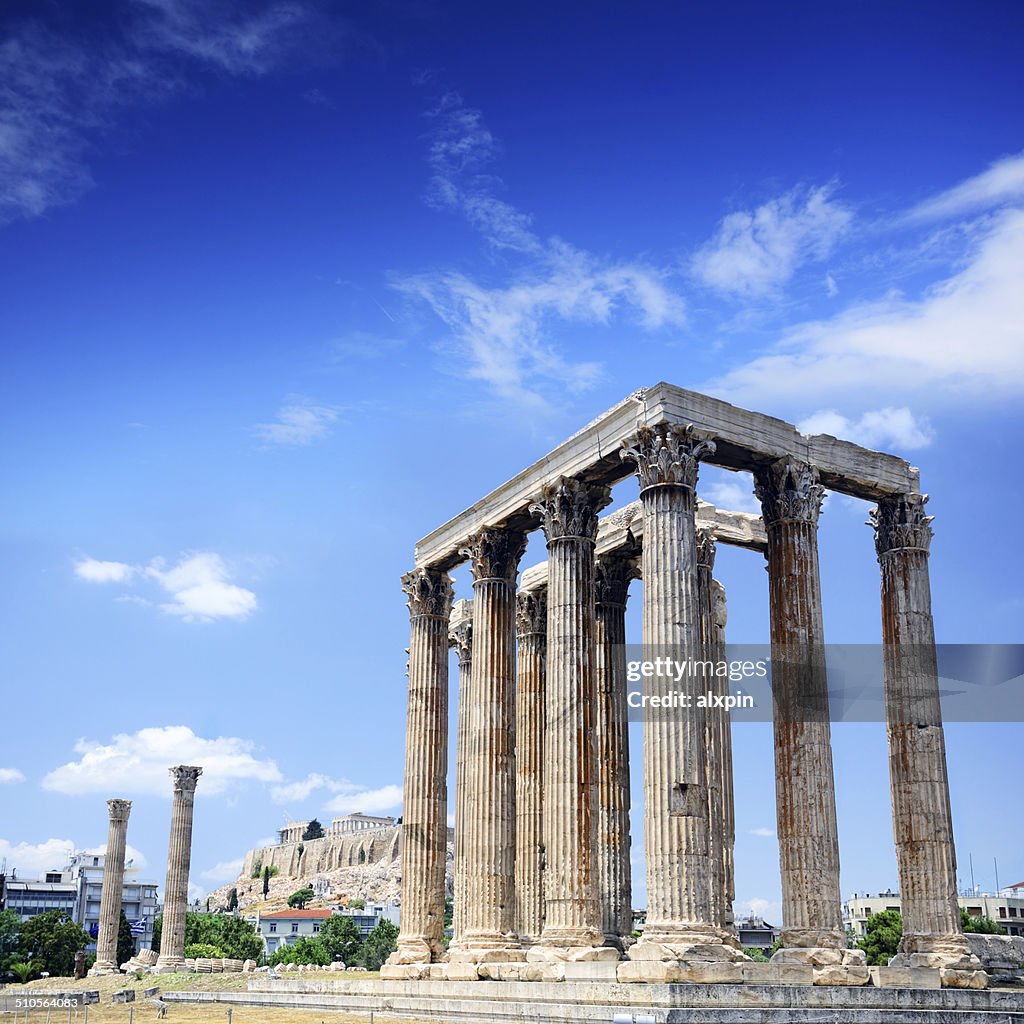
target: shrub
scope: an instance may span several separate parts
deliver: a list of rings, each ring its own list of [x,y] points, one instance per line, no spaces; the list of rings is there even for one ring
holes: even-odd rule
[[[184,950],[184,957],[191,959],[205,958],[214,959],[221,959],[225,957],[225,953],[218,947],[208,943],[193,943],[186,946]]]

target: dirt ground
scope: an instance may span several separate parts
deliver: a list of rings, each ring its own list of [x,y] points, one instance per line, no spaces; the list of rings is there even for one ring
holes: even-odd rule
[[[241,974],[176,974],[147,977],[140,981],[125,976],[84,979],[53,978],[37,980],[24,985],[8,985],[0,991],[0,1007],[9,1005],[11,1009],[0,1009],[0,1024],[116,1024],[149,1024],[158,1020],[158,1008],[142,995],[143,988],[159,987],[165,991],[245,991],[250,976]],[[286,1008],[246,1007],[223,1004],[195,1005],[168,1003],[164,1020],[169,1024],[316,1024],[410,1024],[374,1012],[373,1018],[362,1012],[344,1013]],[[37,997],[48,991],[85,991],[101,991],[99,1004],[71,1006],[41,1006],[17,1008],[19,992],[34,993]],[[111,1003],[111,994],[127,987],[136,990],[136,1002],[127,1004]],[[338,974],[302,974],[303,980],[320,978],[338,980]],[[372,974],[360,974],[360,979],[378,977]],[[428,1024],[444,1024],[438,1020]]]

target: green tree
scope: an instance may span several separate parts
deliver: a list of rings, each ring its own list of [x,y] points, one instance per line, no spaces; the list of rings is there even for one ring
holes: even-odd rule
[[[199,958],[220,959],[225,957],[225,952],[217,946],[209,943],[192,943],[186,945],[184,951],[185,958],[194,959]]]
[[[116,965],[120,966],[129,960],[135,955],[136,949],[134,938],[131,931],[131,926],[123,909],[120,913],[116,952]]]
[[[52,976],[74,976],[74,954],[85,949],[90,941],[88,934],[72,920],[65,911],[52,910],[29,919],[21,924],[19,930],[19,959],[24,962],[34,961],[40,971],[46,971]]]
[[[322,922],[318,938],[328,954],[330,962],[341,961],[348,965],[356,965],[361,942],[359,929],[351,917],[341,914],[335,914]]]
[[[218,944],[224,951],[226,957],[235,959],[261,961],[265,945],[253,924],[233,915],[216,915],[220,922],[220,936]]]
[[[886,966],[891,958],[896,955],[902,934],[902,918],[900,912],[893,910],[887,910],[870,916],[864,924],[865,934],[858,944],[865,953],[868,965]]]
[[[257,859],[254,863],[253,869],[250,877],[254,879],[258,878],[262,875],[263,867],[261,860]]]
[[[288,898],[288,906],[297,909],[304,909],[309,900],[314,899],[314,893],[311,887],[306,886],[292,893]]]
[[[269,962],[271,966],[283,963],[308,964],[325,965],[331,962],[330,957],[322,943],[317,939],[304,935],[291,944],[281,946],[271,955]]]
[[[239,904],[237,888],[234,887],[229,890],[227,902],[227,910],[230,912],[236,910]]]
[[[264,899],[268,898],[270,883],[270,867],[268,866],[264,868],[263,875],[263,885],[262,890]]]
[[[1005,934],[1005,929],[994,920],[986,916],[977,917],[970,915],[966,909],[961,906],[960,911],[961,928],[964,932],[990,934]]]
[[[324,836],[324,829],[320,822],[315,818],[310,821],[301,838],[305,841],[321,838]]]
[[[19,962],[12,963],[9,969],[9,973],[15,978],[18,983],[25,984],[30,980],[39,972],[36,964],[34,961],[29,963]]]
[[[11,965],[18,961],[17,952],[19,941],[20,917],[14,910],[0,910],[0,982],[5,978]]]
[[[347,903],[347,907],[351,909],[364,910],[367,902],[361,898],[355,898],[349,900]]]
[[[362,965],[369,971],[379,971],[391,953],[395,951],[397,947],[398,929],[389,921],[382,919],[373,930],[364,942],[361,952]]]

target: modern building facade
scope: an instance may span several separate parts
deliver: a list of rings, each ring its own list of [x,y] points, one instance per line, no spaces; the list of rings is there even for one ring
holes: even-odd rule
[[[1005,888],[996,893],[961,892],[958,896],[959,906],[973,917],[987,917],[1003,927],[1009,936],[1024,936],[1024,884],[1018,886]],[[844,903],[843,910],[844,923],[858,938],[863,937],[867,920],[875,914],[890,910],[902,913],[901,894],[888,891],[873,896],[869,893],[855,894]]]

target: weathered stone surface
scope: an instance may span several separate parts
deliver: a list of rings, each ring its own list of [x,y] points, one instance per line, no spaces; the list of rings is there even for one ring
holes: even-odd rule
[[[743,975],[745,983],[760,985],[788,985],[809,986],[813,984],[813,967],[805,963],[777,963],[773,961],[769,963],[751,962],[743,964]]]
[[[813,968],[813,985],[836,985],[859,986],[867,984],[870,978],[867,966],[851,966],[833,965]]]
[[[462,600],[453,605],[449,621],[449,644],[456,649],[459,669],[456,738],[455,792],[455,846],[453,862],[453,941],[458,941],[465,929],[465,913],[467,902],[466,821],[466,805],[469,792],[467,774],[469,751],[469,728],[471,696],[472,638],[472,602]]]
[[[983,989],[988,987],[989,981],[987,973],[982,970],[959,970],[947,968],[942,968],[939,972],[942,988],[973,989]]]
[[[131,800],[113,799],[107,802],[109,823],[101,892],[99,931],[97,939],[97,959],[89,974],[93,976],[115,973],[117,969],[116,958],[118,932],[122,902],[127,826],[131,808]]]
[[[125,989],[114,992],[111,997],[113,1003],[127,1003],[135,1001],[135,991],[132,989]]]
[[[868,968],[871,984],[879,988],[934,989],[940,988],[940,978],[938,970],[924,968],[872,966]]]
[[[172,808],[160,952],[155,969],[158,974],[180,971],[184,966],[185,931],[192,838],[194,798],[198,779],[203,769],[197,766],[180,765],[169,769],[173,782]]]
[[[965,937],[972,954],[977,957],[984,968],[989,971],[1024,970],[1024,936],[992,935],[977,933],[966,933]]]

